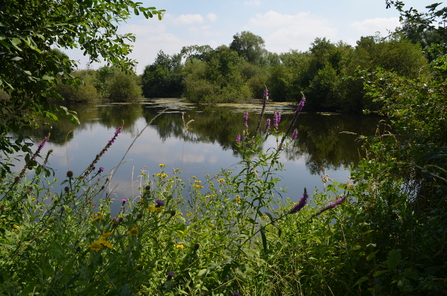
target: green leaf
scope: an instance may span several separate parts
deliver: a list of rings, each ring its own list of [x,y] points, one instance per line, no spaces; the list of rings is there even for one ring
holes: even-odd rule
[[[42,77],[42,80],[49,80],[47,81],[51,80],[54,80],[55,78],[51,76],[45,75]]]
[[[359,285],[360,284],[368,280],[368,277],[363,277],[358,280],[357,281],[353,286]]]
[[[16,45],[19,45],[22,41],[18,38],[12,38],[11,40],[11,44],[20,51],[23,51]]]
[[[367,261],[369,261],[373,259],[377,253],[378,252],[380,251],[378,250],[376,251],[375,251],[369,254],[366,258]]]
[[[24,59],[18,56],[11,58],[11,61],[19,61]]]
[[[388,255],[387,262],[388,267],[389,269],[393,269],[397,267],[401,260],[401,255],[400,250],[391,250]]]
[[[264,231],[264,227],[262,228],[261,228],[260,232],[261,234],[262,242],[264,250],[264,253],[267,253],[267,241],[266,236]]]
[[[381,271],[376,271],[373,275],[373,277],[377,277],[381,275],[382,274],[386,273],[390,270],[383,270]]]

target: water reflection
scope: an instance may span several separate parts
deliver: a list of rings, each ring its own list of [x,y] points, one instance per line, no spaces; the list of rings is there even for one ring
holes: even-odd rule
[[[71,106],[78,114],[81,124],[73,126],[67,118],[61,118],[60,123],[53,123],[51,127],[43,127],[35,132],[32,136],[37,143],[51,132],[50,142],[45,148],[54,150],[49,164],[59,173],[59,179],[63,181],[66,170],[72,170],[77,174],[81,173],[112,136],[117,126],[123,126],[123,132],[97,165],[104,167],[106,171],[114,170],[126,151],[126,163],[122,165],[114,176],[114,184],[119,184],[119,189],[114,190],[119,198],[132,196],[139,183],[134,178],[145,165],[150,174],[158,172],[158,164],[165,163],[168,167],[179,168],[186,174],[183,179],[219,173],[221,168],[231,168],[236,170],[240,157],[234,145],[236,136],[244,129],[242,112],[249,111],[249,125],[251,132],[256,129],[258,123],[259,105],[254,109],[250,106],[206,106],[198,107],[173,101],[149,101],[144,104],[136,105],[121,104],[88,106]],[[319,175],[323,169],[330,173],[331,177],[338,178],[341,182],[345,181],[349,173],[343,169],[351,163],[356,164],[360,158],[359,149],[360,143],[356,142],[356,136],[340,132],[347,131],[365,135],[372,135],[379,118],[366,116],[302,114],[297,123],[299,134],[297,140],[285,150],[280,160],[285,164],[286,172],[280,172],[278,177],[282,180],[281,186],[287,187],[292,191],[290,197],[301,194],[304,187],[311,188],[321,185]],[[293,115],[294,106],[270,105],[265,118],[271,118],[276,110],[283,114],[280,129],[285,132]],[[271,136],[266,142],[264,148],[275,147],[275,139]],[[129,150],[130,144],[147,125],[147,129]]]

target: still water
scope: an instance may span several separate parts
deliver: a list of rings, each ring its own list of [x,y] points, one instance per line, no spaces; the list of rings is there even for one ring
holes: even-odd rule
[[[241,158],[234,144],[236,136],[244,130],[243,112],[249,112],[249,129],[254,131],[257,125],[261,105],[237,105],[197,106],[184,103],[174,99],[146,100],[138,105],[114,104],[69,107],[78,112],[81,125],[73,125],[66,119],[52,126],[39,129],[32,136],[37,143],[50,133],[50,141],[45,145],[42,156],[51,148],[53,152],[48,165],[55,170],[55,176],[61,181],[65,179],[65,175],[68,170],[74,171],[75,176],[81,174],[113,136],[117,126],[124,126],[117,139],[96,165],[105,169],[103,174],[115,172],[108,190],[114,194],[116,200],[138,196],[139,172],[144,169],[151,175],[159,172],[159,164],[165,164],[165,171],[169,174],[175,169],[180,169],[182,173],[181,178],[186,181],[194,176],[199,180],[205,180],[204,176],[218,174],[222,168],[234,171],[240,169],[239,163]],[[289,190],[281,195],[296,200],[300,198],[305,186],[311,194],[317,188],[322,189],[321,176],[323,172],[336,182],[347,182],[349,174],[347,168],[351,163],[356,164],[361,156],[360,144],[355,134],[364,135],[373,135],[379,118],[375,117],[326,114],[309,114],[303,113],[297,121],[298,137],[283,153],[280,160],[285,166],[285,171],[279,172],[280,186]],[[270,104],[264,118],[273,118],[273,112],[280,112],[282,116],[280,129],[286,130],[292,117],[295,106],[284,104]],[[275,137],[268,137],[264,149],[276,146]],[[123,157],[125,162],[117,167]]]

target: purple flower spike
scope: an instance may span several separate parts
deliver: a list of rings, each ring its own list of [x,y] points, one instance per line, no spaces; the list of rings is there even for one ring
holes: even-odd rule
[[[316,215],[319,215],[325,211],[326,211],[330,209],[334,208],[342,203],[346,198],[346,196],[344,196],[338,199],[334,202],[330,204],[324,208],[319,210]]]
[[[248,128],[248,112],[245,112],[244,115],[243,119],[244,117],[244,125],[247,130]]]
[[[298,212],[305,206],[307,202],[308,196],[306,188],[305,187],[303,196],[297,204],[293,206],[293,207],[289,212],[289,214],[294,214]]]
[[[240,143],[241,141],[241,135],[237,135],[236,138],[236,143]]]
[[[273,125],[276,131],[277,129],[278,131],[279,124],[281,119],[281,115],[280,113],[276,113],[275,111],[273,121]]]
[[[267,101],[269,97],[269,93],[267,88],[266,88],[264,93],[264,97]]]
[[[270,128],[271,123],[271,119],[267,119],[266,122],[265,134],[266,132],[267,134]]]
[[[292,140],[295,140],[297,138],[298,134],[298,130],[296,129],[295,128],[292,134]]]
[[[165,205],[165,203],[161,200],[156,200],[155,203],[156,203],[156,207],[161,207]]]

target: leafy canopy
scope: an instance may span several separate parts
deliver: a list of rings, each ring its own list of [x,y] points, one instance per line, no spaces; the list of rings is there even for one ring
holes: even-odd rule
[[[53,1],[35,0],[9,0],[0,3],[0,77],[0,89],[6,93],[0,103],[0,150],[4,153],[24,147],[19,143],[13,144],[12,139],[4,136],[10,132],[18,133],[20,130],[38,127],[42,117],[58,120],[56,114],[69,115],[76,119],[67,109],[50,103],[49,98],[59,97],[53,85],[59,82],[66,84],[74,84],[78,81],[70,74],[76,62],[55,49],[81,49],[85,55],[89,56],[91,62],[105,61],[125,69],[131,69],[136,62],[127,57],[131,50],[131,46],[128,42],[134,41],[135,37],[131,34],[117,34],[119,24],[130,18],[132,14],[143,14],[147,19],[156,16],[161,20],[164,10],[157,10],[153,7],[142,7],[141,3],[128,0],[86,0],[82,1],[68,0]]]

